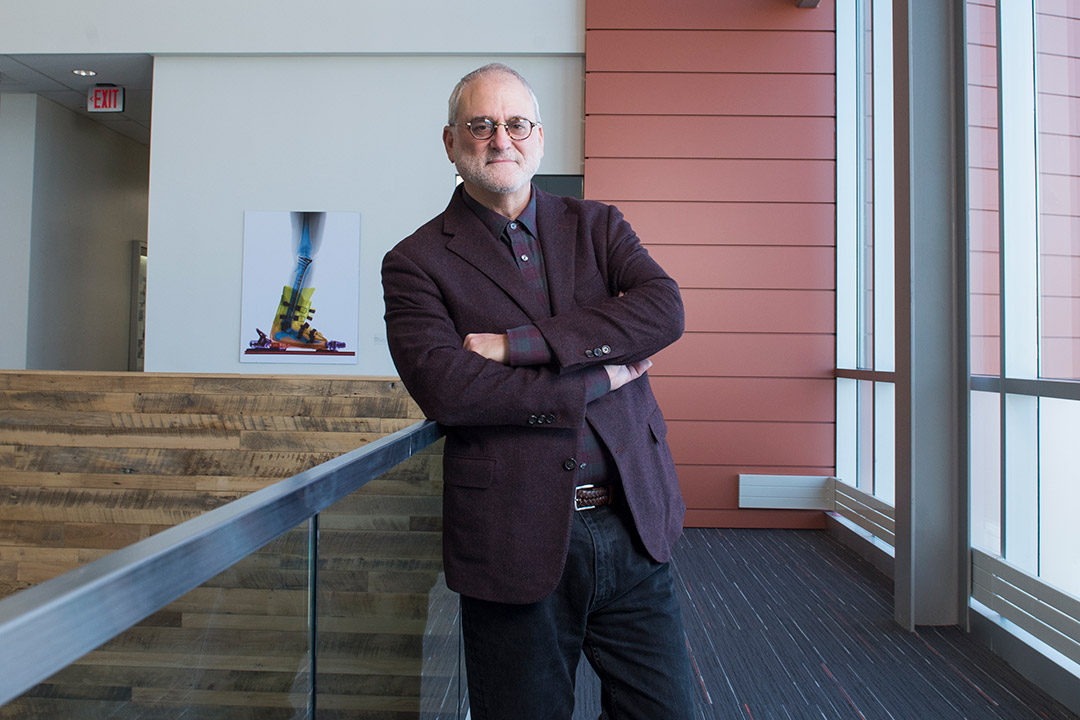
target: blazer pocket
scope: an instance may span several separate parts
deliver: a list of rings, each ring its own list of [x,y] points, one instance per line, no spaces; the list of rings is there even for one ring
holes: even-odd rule
[[[491,485],[494,477],[496,460],[488,458],[480,458],[451,455],[445,455],[443,459],[443,479],[445,484],[463,487],[485,488]]]
[[[658,407],[651,415],[648,422],[653,438],[657,442],[664,442],[667,434],[667,425],[660,409]]]
[[[600,300],[606,299],[609,295],[605,281],[601,274],[598,270],[586,280],[575,284],[574,295],[576,303],[580,306],[588,306]]]

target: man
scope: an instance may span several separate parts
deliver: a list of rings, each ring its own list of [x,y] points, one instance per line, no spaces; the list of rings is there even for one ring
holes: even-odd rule
[[[444,457],[444,555],[447,584],[462,595],[462,626],[473,720],[570,719],[575,671],[582,648],[601,679],[603,712],[609,719],[672,720],[691,717],[692,695],[685,639],[667,562],[681,531],[685,509],[665,435],[666,427],[647,380],[648,358],[681,336],[684,312],[676,283],[652,260],[615,207],[548,195],[531,185],[545,147],[538,102],[523,78],[505,65],[492,64],[466,75],[453,91],[443,140],[447,154],[463,179],[445,211],[397,245],[384,259],[383,278],[389,348],[404,383],[425,414],[446,426]]]

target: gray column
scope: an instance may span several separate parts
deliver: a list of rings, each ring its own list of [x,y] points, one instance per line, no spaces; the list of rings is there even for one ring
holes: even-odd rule
[[[935,0],[894,0],[894,46],[896,210],[896,507],[895,618],[904,627],[960,623],[966,603],[966,473],[962,471],[961,438],[966,438],[966,312],[965,189],[966,163],[964,159],[963,2]]]

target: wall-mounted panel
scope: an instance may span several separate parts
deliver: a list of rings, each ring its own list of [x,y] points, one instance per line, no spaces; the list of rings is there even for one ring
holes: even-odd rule
[[[835,109],[835,79],[831,73],[808,75],[803,73],[789,74],[666,73],[660,72],[589,72],[587,80],[586,113],[662,115],[726,115],[834,117]]]
[[[605,115],[592,118],[586,127],[585,152],[591,159],[604,157],[752,159],[835,159],[835,124],[832,118],[745,116],[731,116]]]
[[[822,512],[738,509],[738,473],[829,476],[835,472],[835,276],[836,188],[834,2],[825,0],[817,10],[798,9],[793,2],[681,0],[661,4],[642,0],[588,0],[586,8],[585,196],[619,205],[655,259],[680,283],[687,315],[684,338],[655,356],[650,376],[669,423],[669,437],[688,504],[687,524],[753,527],[822,527]]]
[[[588,197],[606,197],[615,200],[649,200],[719,202],[832,202],[835,196],[835,163],[830,160],[770,159],[756,160],[600,158],[585,157],[585,192]]]
[[[625,0],[621,3],[591,2],[587,4],[586,21],[589,28],[726,29],[805,30],[833,31],[834,0],[823,0],[817,8],[792,13],[793,0],[772,0],[768,2],[761,0],[685,0],[675,5],[647,0]]]
[[[714,203],[635,201],[626,201],[616,203],[647,247],[656,244],[695,245],[835,246],[835,209],[831,203],[720,202]]]
[[[834,34],[827,32],[659,30],[644,32],[634,30],[589,30],[586,35],[586,71],[773,73],[832,73],[835,68]]]

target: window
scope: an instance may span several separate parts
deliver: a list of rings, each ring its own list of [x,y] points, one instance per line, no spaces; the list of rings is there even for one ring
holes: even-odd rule
[[[837,164],[838,186],[837,217],[837,475],[839,479],[890,504],[894,502],[894,428],[895,422],[893,269],[892,54],[891,3],[886,0],[857,0],[837,7],[838,58],[837,67]]]
[[[1080,494],[1076,469],[1080,460],[1076,439],[1080,434],[1080,347],[1080,87],[1072,79],[1080,68],[1080,4],[1032,0],[997,3],[993,0],[967,0],[967,73],[970,295],[971,423],[971,544],[1048,583],[1080,597],[1080,528],[1073,516]]]

